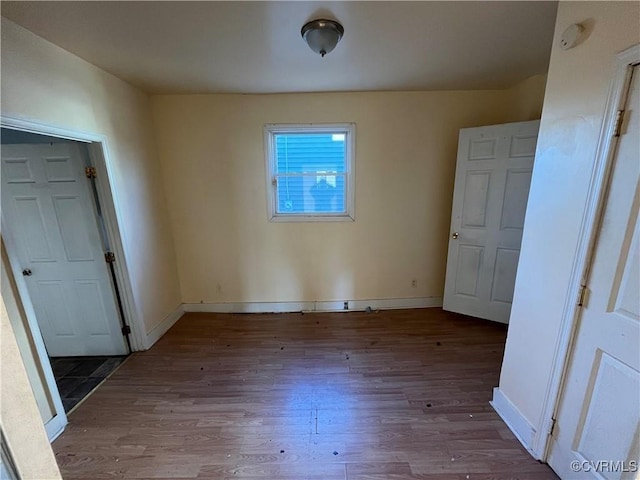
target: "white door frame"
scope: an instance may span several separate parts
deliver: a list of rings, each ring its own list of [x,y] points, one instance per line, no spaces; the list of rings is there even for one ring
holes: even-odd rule
[[[629,78],[633,65],[640,63],[640,43],[625,50],[617,55],[597,148],[594,167],[590,181],[585,210],[583,216],[567,294],[561,319],[560,332],[555,345],[552,371],[548,381],[544,399],[542,413],[531,446],[532,453],[537,458],[547,462],[551,445],[551,433],[564,388],[564,383],[568,370],[569,362],[574,345],[578,322],[582,309],[578,304],[578,298],[588,275],[594,250],[599,222],[606,199],[606,190],[619,137],[614,135],[619,110],[623,110]]]
[[[90,160],[97,171],[96,186],[109,241],[116,258],[115,263],[116,278],[120,292],[127,323],[131,328],[131,346],[133,351],[146,350],[146,338],[136,309],[118,221],[121,210],[113,183],[113,171],[108,150],[108,140],[104,135],[68,129],[0,114],[0,127],[24,132],[44,135],[72,140],[87,144]],[[37,320],[24,278],[21,273],[21,267],[16,255],[15,240],[6,226],[2,216],[0,226],[11,268],[34,342],[38,361],[42,366],[46,384],[51,394],[56,414],[45,426],[50,442],[63,432],[67,419]]]

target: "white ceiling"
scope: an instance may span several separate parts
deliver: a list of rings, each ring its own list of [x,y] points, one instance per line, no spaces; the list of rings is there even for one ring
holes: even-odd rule
[[[23,2],[1,1],[2,15],[42,37],[125,80],[152,93],[204,93],[225,92],[248,93],[388,90],[496,89],[508,87],[532,75],[547,72],[557,6],[556,2],[497,1],[447,2],[245,2],[129,1]],[[321,17],[336,19],[344,25],[345,35],[334,51],[324,58],[313,53],[300,37],[300,29],[307,21]]]

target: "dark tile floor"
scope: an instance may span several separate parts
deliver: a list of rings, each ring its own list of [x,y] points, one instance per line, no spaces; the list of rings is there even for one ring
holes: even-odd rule
[[[51,357],[50,361],[64,407],[67,413],[125,360],[128,356],[89,356],[87,357]]]

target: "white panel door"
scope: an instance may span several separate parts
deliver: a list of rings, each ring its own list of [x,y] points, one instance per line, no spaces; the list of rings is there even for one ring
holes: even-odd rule
[[[626,114],[629,122],[619,143],[601,225],[588,281],[588,294],[582,310],[553,436],[549,463],[562,478],[574,479],[640,479],[640,344],[640,120],[640,72],[636,66]]]
[[[539,126],[539,121],[524,122],[464,129],[460,130],[451,223],[451,235],[449,241],[444,298],[444,309],[481,318],[508,323],[510,313],[536,145]]]
[[[12,238],[16,256],[19,261],[49,356],[108,355],[119,355],[127,353],[121,330],[111,280],[105,260],[92,200],[89,181],[84,174],[81,147],[74,143],[36,145],[2,145],[2,214],[4,223]]]

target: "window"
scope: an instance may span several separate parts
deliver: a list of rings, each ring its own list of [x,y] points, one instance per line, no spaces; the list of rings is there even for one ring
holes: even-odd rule
[[[350,221],[354,219],[354,187],[353,164],[355,137],[355,126],[351,124],[340,124],[336,125],[266,125],[265,136],[267,170],[269,218],[274,221]]]

